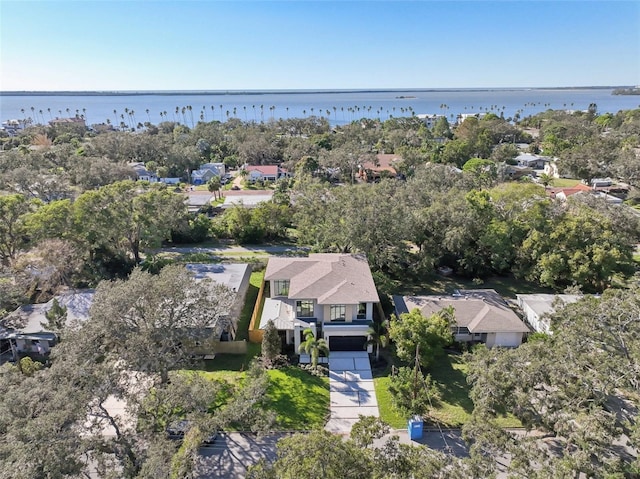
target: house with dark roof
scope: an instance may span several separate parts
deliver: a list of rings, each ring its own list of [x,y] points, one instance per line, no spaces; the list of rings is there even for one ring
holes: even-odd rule
[[[439,312],[450,306],[454,309],[455,324],[451,325],[454,338],[457,342],[476,343],[484,343],[488,347],[516,347],[520,345],[524,337],[530,330],[527,326],[515,313],[495,290],[489,289],[479,289],[477,290],[459,290],[451,295],[401,296],[393,296],[397,316],[418,309],[423,316],[427,317]]]
[[[226,169],[224,163],[205,163],[207,164],[200,165],[200,169],[191,171],[191,183],[194,185],[202,185],[208,183],[213,177],[218,176],[222,179],[226,173]]]
[[[269,293],[264,303],[259,329],[264,329],[269,321],[273,321],[283,338],[286,344],[294,345],[297,352],[303,339],[303,331],[310,328],[317,337],[325,338],[331,351],[362,351],[367,349],[368,331],[373,319],[374,306],[380,301],[366,257],[359,255],[322,253],[324,254],[310,254],[307,258],[270,257],[265,273],[265,280]]]

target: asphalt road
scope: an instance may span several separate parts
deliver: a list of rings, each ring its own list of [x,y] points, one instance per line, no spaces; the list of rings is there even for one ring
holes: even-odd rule
[[[251,434],[239,433],[222,433],[215,444],[200,450],[200,460],[196,470],[198,479],[244,479],[248,467],[256,463],[261,459],[265,459],[271,462],[276,459],[276,442],[287,434],[272,434],[260,437]]]
[[[247,468],[262,459],[272,462],[276,459],[276,442],[287,434],[272,434],[261,437],[243,433],[225,433],[220,435],[215,444],[200,450],[200,460],[196,471],[198,479],[241,479],[245,477]],[[403,443],[419,444],[461,457],[466,456],[468,452],[459,430],[445,430],[442,435],[439,431],[428,430],[423,432],[423,437],[415,442],[409,439],[407,431],[393,431],[390,435],[398,435]],[[384,442],[384,437],[380,442]]]

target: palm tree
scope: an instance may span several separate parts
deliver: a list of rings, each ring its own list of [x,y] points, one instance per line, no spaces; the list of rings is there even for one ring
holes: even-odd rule
[[[222,186],[221,184],[221,180],[220,176],[216,175],[216,176],[212,177],[207,184],[208,190],[210,192],[214,194],[214,199],[218,199],[219,192]]]
[[[305,353],[310,355],[313,369],[317,368],[320,352],[328,356],[329,354],[329,349],[326,340],[322,339],[316,339],[312,329],[308,328],[303,331],[305,341],[300,345],[299,350],[300,353]]]
[[[540,182],[542,183],[545,188],[553,181],[553,177],[550,175],[546,173],[542,173],[539,177]]]
[[[376,350],[376,361],[379,361],[380,350],[388,345],[389,339],[388,333],[389,321],[387,320],[380,321],[374,321],[369,328],[367,332],[370,338],[367,343],[375,346]]]

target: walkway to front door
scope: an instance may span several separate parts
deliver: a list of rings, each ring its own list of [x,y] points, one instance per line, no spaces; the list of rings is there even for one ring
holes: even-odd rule
[[[349,434],[354,423],[358,421],[360,415],[379,417],[379,413],[368,353],[364,351],[346,352],[332,351],[329,356],[330,400],[331,417],[325,427],[327,431],[344,434]]]

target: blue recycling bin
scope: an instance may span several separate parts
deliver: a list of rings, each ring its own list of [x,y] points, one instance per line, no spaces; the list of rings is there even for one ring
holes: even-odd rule
[[[421,417],[416,416],[408,420],[408,433],[410,440],[414,440],[421,439],[423,435],[423,421]]]

